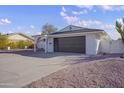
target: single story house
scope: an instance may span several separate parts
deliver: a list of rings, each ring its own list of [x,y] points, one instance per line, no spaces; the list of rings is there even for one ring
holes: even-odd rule
[[[32,39],[31,37],[21,33],[9,33],[11,34],[6,34],[8,38],[9,41],[12,42],[25,41],[29,41],[33,43],[34,39],[33,41],[33,37]]]
[[[35,44],[39,46],[43,46],[42,47],[40,47],[44,49],[46,53],[49,52],[67,52],[80,53],[90,55],[95,55],[100,53],[109,52],[109,44],[111,40],[111,39],[107,33],[103,30],[99,29],[95,29],[80,27],[72,25],[70,25],[64,28],[59,31],[53,33],[49,35],[46,35],[41,37],[35,38]]]
[[[8,48],[8,50],[12,49],[16,49],[19,48],[17,49],[29,48],[33,48],[34,46],[33,47],[34,43],[34,39],[31,37],[21,33],[12,33],[4,35],[7,36],[8,42],[7,50]],[[21,41],[21,42],[20,43],[20,41]],[[22,41],[23,41],[23,42],[22,43]]]

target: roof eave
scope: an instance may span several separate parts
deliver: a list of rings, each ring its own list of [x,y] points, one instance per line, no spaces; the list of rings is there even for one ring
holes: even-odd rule
[[[53,34],[47,36],[52,37],[67,36],[71,36],[71,35],[75,36],[80,35],[78,36],[89,34],[97,34],[95,33],[100,34],[105,34],[104,31],[95,31],[91,32],[85,32],[73,33],[65,33]]]

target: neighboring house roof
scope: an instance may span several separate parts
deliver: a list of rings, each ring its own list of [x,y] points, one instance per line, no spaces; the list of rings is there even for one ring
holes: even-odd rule
[[[33,37],[32,39],[31,37],[26,35],[22,33],[10,33],[5,35],[9,36],[16,35],[17,35],[17,34],[22,36],[33,41]]]
[[[57,32],[52,33],[51,35],[58,34],[63,34],[70,33],[74,33],[87,32],[97,32],[95,31],[100,32],[104,32],[104,30],[100,29],[94,29],[81,27],[76,26],[72,25],[70,25],[66,27]]]

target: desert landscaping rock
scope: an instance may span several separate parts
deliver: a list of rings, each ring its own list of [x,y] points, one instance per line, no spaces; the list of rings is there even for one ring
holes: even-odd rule
[[[119,57],[117,58],[110,58],[102,60],[93,61],[86,63],[81,63],[70,66],[54,73],[45,77],[40,79],[40,80],[35,81],[30,84],[24,87],[31,87],[36,88],[40,87],[47,88],[45,87],[52,88],[69,88],[67,87],[76,88],[94,87],[99,88],[97,87],[106,88],[114,87],[116,88],[121,87],[119,88],[124,87],[124,59],[120,59]]]

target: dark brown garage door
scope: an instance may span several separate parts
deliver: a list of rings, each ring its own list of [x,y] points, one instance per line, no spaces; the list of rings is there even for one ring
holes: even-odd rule
[[[81,53],[85,53],[85,36],[78,36],[76,37],[68,37],[54,38],[54,51],[57,52],[68,52]]]

